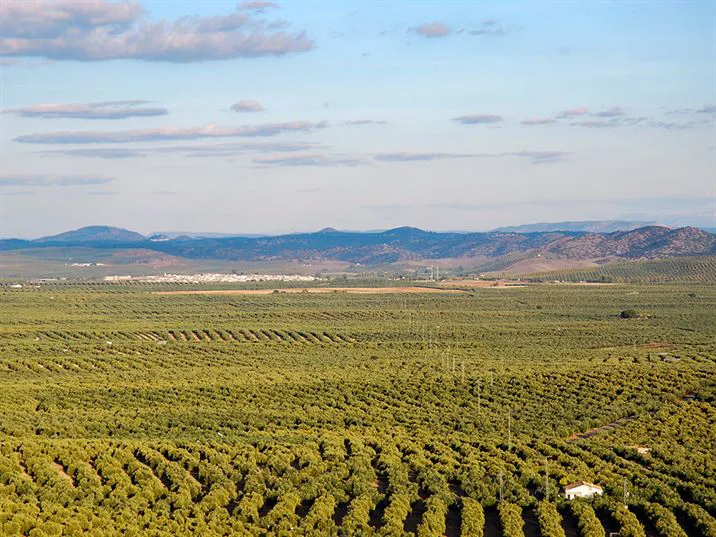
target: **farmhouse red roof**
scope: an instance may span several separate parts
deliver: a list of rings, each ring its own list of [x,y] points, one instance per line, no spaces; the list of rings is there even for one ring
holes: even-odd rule
[[[593,483],[583,481],[579,481],[572,484],[565,486],[565,490],[570,490],[576,488],[580,486],[586,486],[600,490],[604,490],[600,486]]]

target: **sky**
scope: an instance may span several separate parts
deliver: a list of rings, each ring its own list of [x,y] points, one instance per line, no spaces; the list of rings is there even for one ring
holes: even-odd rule
[[[89,225],[113,225],[142,232],[179,231],[239,233],[283,233],[332,227],[349,230],[384,229],[407,225],[433,230],[485,230],[505,225],[572,220],[621,219],[716,227],[716,2],[704,1],[382,1],[206,1],[4,0],[0,6],[0,236],[32,238]]]

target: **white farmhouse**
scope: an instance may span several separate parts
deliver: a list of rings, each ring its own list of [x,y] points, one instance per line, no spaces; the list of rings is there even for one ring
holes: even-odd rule
[[[565,496],[567,500],[571,500],[575,498],[590,498],[596,495],[602,495],[603,491],[602,487],[588,482],[581,481],[565,486]]]

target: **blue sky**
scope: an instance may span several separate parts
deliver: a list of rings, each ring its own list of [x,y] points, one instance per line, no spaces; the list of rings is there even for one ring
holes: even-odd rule
[[[0,8],[0,65],[2,80],[0,143],[0,236],[33,237],[91,224],[117,225],[145,232],[164,230],[265,233],[313,230],[328,226],[344,229],[373,229],[408,225],[437,230],[476,230],[537,221],[620,218],[713,226],[716,167],[716,8],[712,2],[297,2],[113,2],[98,0],[43,0],[33,3],[8,0]]]

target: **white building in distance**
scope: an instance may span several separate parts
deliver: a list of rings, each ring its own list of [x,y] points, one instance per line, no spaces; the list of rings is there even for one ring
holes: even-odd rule
[[[601,486],[587,482],[581,481],[565,486],[565,496],[567,500],[571,500],[575,498],[590,498],[596,495],[603,495],[603,490]]]

